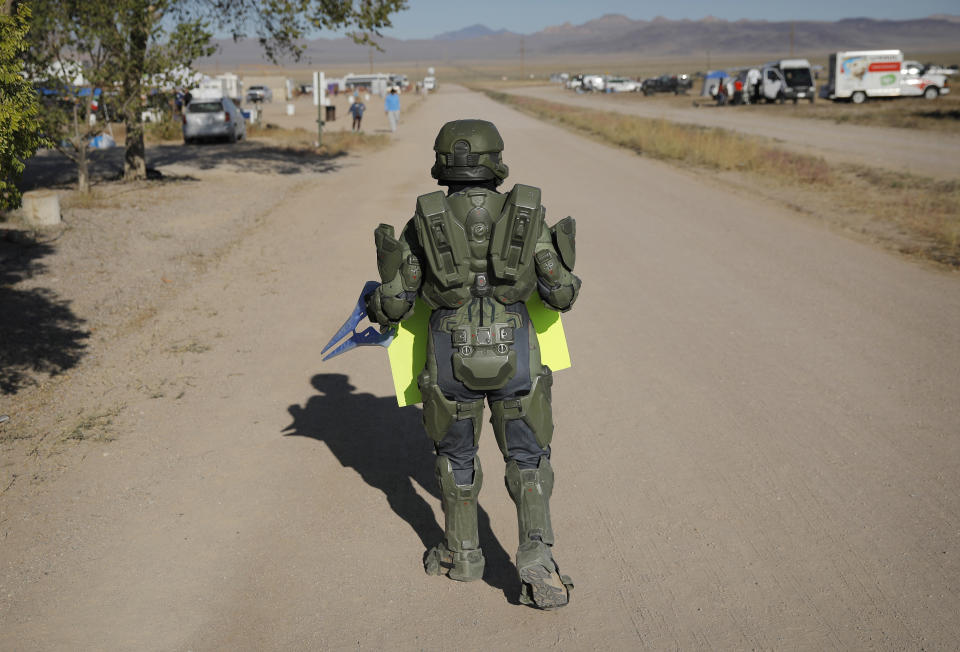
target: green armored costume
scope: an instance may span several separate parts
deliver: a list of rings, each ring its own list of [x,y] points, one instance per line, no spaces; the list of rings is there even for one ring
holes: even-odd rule
[[[436,470],[445,516],[445,538],[426,555],[425,571],[465,582],[482,578],[484,563],[477,527],[477,500],[484,478],[477,452],[485,399],[489,404],[495,437],[506,462],[505,484],[517,508],[519,531],[517,562],[523,602],[547,609],[567,605],[571,582],[560,574],[551,552],[554,539],[549,507],[554,478],[549,457],[553,432],[550,369],[542,365],[536,334],[524,303],[535,291],[552,310],[569,311],[577,296],[581,281],[573,275],[575,224],[569,217],[548,228],[538,188],[518,184],[505,195],[495,190],[509,174],[501,158],[503,142],[494,124],[480,120],[460,120],[444,124],[435,141],[436,162],[431,173],[449,192],[438,191],[418,197],[415,214],[397,239],[392,226],[381,224],[374,233],[382,285],[366,299],[367,312],[371,320],[388,327],[410,317],[418,295],[431,309],[426,367],[417,379],[423,398],[423,422],[437,450]]]

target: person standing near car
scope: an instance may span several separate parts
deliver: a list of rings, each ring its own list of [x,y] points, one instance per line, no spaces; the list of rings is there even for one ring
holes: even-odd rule
[[[353,118],[352,125],[352,131],[357,132],[361,131],[361,123],[364,112],[366,108],[364,103],[358,99],[351,102],[348,110],[351,114]]]
[[[391,131],[396,133],[400,110],[400,99],[398,94],[396,88],[392,88],[385,98],[384,106],[390,125]]]

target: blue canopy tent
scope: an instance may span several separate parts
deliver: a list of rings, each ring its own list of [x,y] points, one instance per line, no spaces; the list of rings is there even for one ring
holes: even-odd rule
[[[95,98],[100,98],[103,89],[99,88],[92,89],[88,86],[79,87],[69,86],[59,89],[43,87],[39,88],[40,94],[45,97],[69,95],[71,94],[77,97],[88,97],[92,93]]]
[[[720,84],[724,83],[725,79],[732,77],[726,70],[715,70],[713,71],[709,71],[704,77],[703,87],[701,92],[701,96],[706,97],[712,97],[715,93],[715,88]]]

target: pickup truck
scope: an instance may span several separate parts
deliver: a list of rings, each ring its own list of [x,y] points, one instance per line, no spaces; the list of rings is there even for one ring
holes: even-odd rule
[[[676,95],[681,93],[685,94],[692,86],[692,81],[687,74],[675,75],[665,74],[658,77],[646,79],[642,83],[640,90],[647,96],[660,92],[671,92]]]

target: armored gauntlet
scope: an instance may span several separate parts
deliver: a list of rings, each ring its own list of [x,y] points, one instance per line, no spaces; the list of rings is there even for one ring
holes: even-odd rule
[[[383,326],[394,324],[409,318],[413,314],[414,304],[422,279],[420,263],[403,236],[399,240],[394,237],[394,230],[392,226],[381,223],[374,232],[377,252],[377,262],[382,284],[367,298],[366,305],[368,317],[373,321]]]

